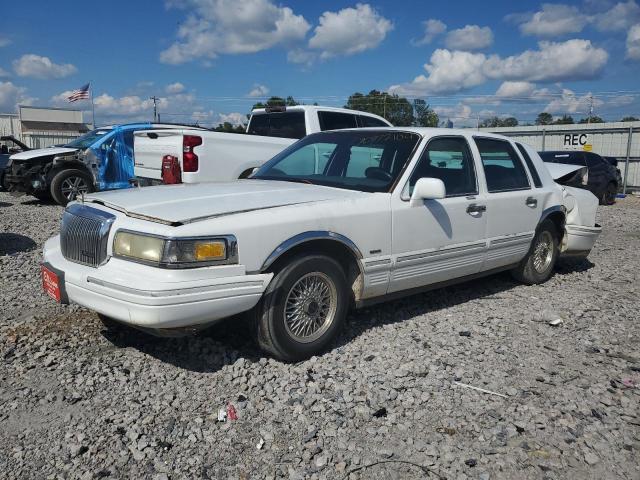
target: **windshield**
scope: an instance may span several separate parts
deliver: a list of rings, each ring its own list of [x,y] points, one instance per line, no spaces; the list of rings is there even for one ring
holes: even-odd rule
[[[395,181],[420,139],[418,134],[408,132],[367,130],[317,133],[304,138],[279,154],[260,168],[252,177],[258,179],[288,181],[308,183],[369,192],[386,192]]]
[[[97,129],[90,132],[64,145],[66,147],[72,148],[85,149],[89,147],[98,140],[105,135],[109,133],[112,129],[106,129]]]

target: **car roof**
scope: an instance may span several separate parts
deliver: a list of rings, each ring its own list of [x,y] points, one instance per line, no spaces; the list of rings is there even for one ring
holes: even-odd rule
[[[347,113],[358,115],[362,115],[379,119],[389,123],[387,120],[380,116],[373,113],[345,108],[316,105],[296,105],[294,106],[286,106],[286,111],[301,111],[305,112],[310,111],[327,111]],[[275,112],[267,112],[265,108],[257,108],[252,110],[251,114],[277,113]]]
[[[428,137],[443,136],[471,136],[487,138],[493,138],[503,140],[516,141],[504,135],[480,131],[473,129],[460,129],[450,128],[428,127],[416,127],[410,126],[408,127],[374,127],[350,129],[332,130],[332,132],[359,131],[387,131],[410,132],[418,134],[426,138]]]

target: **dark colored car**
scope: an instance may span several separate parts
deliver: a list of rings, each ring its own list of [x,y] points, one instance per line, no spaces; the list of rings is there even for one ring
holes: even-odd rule
[[[7,186],[5,182],[5,172],[10,156],[14,154],[30,150],[30,148],[26,145],[9,134],[8,136],[0,136],[0,191],[7,190]]]
[[[588,170],[588,181],[585,188],[592,192],[599,200],[601,205],[609,205],[614,204],[619,185],[619,172],[616,172],[616,167],[599,155],[591,152],[577,151],[546,151],[538,153],[544,161],[551,163],[559,163],[575,165],[586,166]]]

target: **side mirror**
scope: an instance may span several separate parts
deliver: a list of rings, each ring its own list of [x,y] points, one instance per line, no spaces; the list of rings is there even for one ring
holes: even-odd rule
[[[443,199],[446,195],[446,191],[445,186],[442,180],[435,178],[420,178],[416,183],[413,190],[410,201],[410,206],[418,206],[422,204],[424,200]]]

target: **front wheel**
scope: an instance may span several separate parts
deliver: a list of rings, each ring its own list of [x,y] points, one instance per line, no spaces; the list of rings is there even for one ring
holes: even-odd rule
[[[65,206],[71,201],[75,200],[77,196],[93,192],[94,190],[92,179],[88,173],[78,169],[65,169],[55,174],[51,181],[51,195],[58,204]]]
[[[512,271],[512,275],[521,282],[529,285],[543,283],[547,281],[551,276],[559,253],[558,240],[558,233],[555,224],[550,220],[544,220],[538,228],[530,249],[524,260]]]
[[[336,261],[324,255],[308,255],[294,258],[275,275],[262,299],[253,311],[254,323],[258,342],[261,348],[275,357],[287,361],[300,361],[322,352],[336,336],[343,326],[348,309],[349,302],[348,287],[344,271]]]

